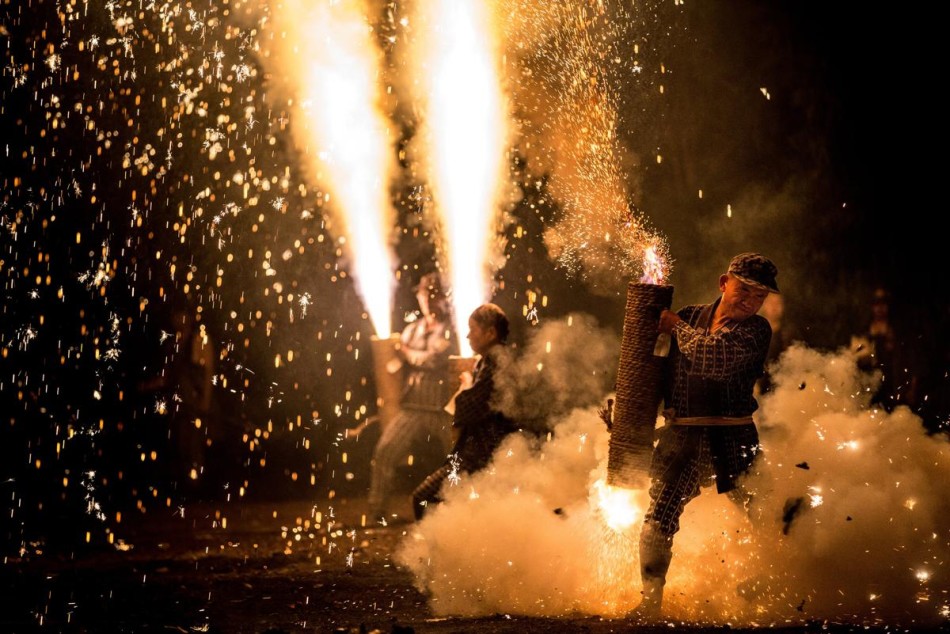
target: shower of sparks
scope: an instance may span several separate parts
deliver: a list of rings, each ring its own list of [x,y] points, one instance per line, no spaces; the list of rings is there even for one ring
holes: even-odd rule
[[[496,39],[491,4],[476,0],[437,0],[418,4],[410,24],[414,25],[413,61],[418,71],[418,88],[425,128],[426,164],[446,247],[457,331],[461,333],[469,314],[490,296],[491,271],[487,270],[491,233],[496,224],[502,178],[506,172],[508,109],[500,75],[500,55]],[[465,337],[459,337],[463,357],[472,355]]]
[[[92,2],[16,1],[0,20],[0,122],[9,133],[0,144],[0,270],[5,298],[0,313],[0,386],[9,474],[3,477],[11,552],[21,557],[40,549],[30,535],[47,531],[44,516],[68,518],[56,531],[77,541],[107,543],[122,527],[115,508],[187,517],[179,485],[215,469],[223,438],[240,446],[231,457],[247,470],[230,488],[216,487],[217,503],[257,487],[256,473],[336,494],[348,446],[337,432],[371,415],[375,396],[366,378],[365,345],[345,280],[352,270],[362,283],[353,211],[333,174],[345,161],[327,136],[303,146],[319,169],[302,168],[290,133],[319,130],[319,109],[336,107],[358,83],[365,88],[354,100],[367,115],[380,155],[395,154],[386,124],[370,118],[381,82],[368,17],[344,1],[322,9],[347,15],[347,31],[367,56],[338,92],[308,75],[311,92],[286,99],[279,86],[289,66],[274,70],[275,10],[236,3]],[[811,434],[808,422],[853,405],[849,390],[799,369],[787,398],[801,398],[783,425],[808,409],[792,438],[820,456],[783,456],[782,477],[821,478],[822,490],[794,489],[807,501],[788,538],[807,544],[859,545],[851,556],[863,567],[849,580],[803,574],[808,548],[782,560],[828,603],[843,602],[848,615],[866,616],[856,601],[873,601],[874,620],[889,601],[906,613],[950,615],[945,594],[946,510],[933,490],[948,462],[933,438],[917,437],[908,411],[859,418],[852,437],[829,419]],[[530,69],[554,105],[539,136],[559,145],[559,164],[548,185],[529,186],[557,200],[562,223],[548,233],[561,265],[592,278],[597,270],[625,279],[639,268],[645,245],[657,245],[632,203],[617,135],[619,94],[604,67],[624,69],[646,79],[657,67],[632,45],[622,52],[596,30],[607,23],[602,2],[540,5],[540,12],[562,12],[559,31],[537,49],[546,63]],[[507,132],[479,123],[481,116],[508,118],[498,78],[471,72],[499,100],[462,123],[496,149],[464,169],[482,176],[480,234],[488,237],[498,209],[492,171],[500,179]],[[286,532],[290,549],[307,541],[336,558],[354,554],[331,508]],[[597,555],[611,564],[609,588],[637,589],[616,569],[637,570],[629,535],[611,527],[599,536]],[[176,480],[158,476],[174,453],[171,430],[199,430],[203,450]],[[324,31],[308,30],[295,56],[312,73],[326,47],[343,56],[349,48]],[[363,182],[370,216],[388,213],[388,168],[376,164]],[[447,247],[447,258],[476,271],[486,242],[472,231],[466,242],[479,245],[474,254]],[[481,271],[468,282],[453,281],[463,318],[461,289],[475,289],[469,307],[487,298],[486,274]],[[392,262],[375,265],[381,290],[361,294],[390,302]],[[206,386],[227,417],[191,413]],[[388,259],[391,219],[370,231],[376,252]],[[764,609],[801,616],[776,584]],[[644,506],[604,503],[623,510],[617,526],[637,526]],[[583,515],[538,511],[557,531]],[[493,65],[501,58],[485,28],[475,36]],[[900,605],[906,586],[927,590],[930,599]],[[893,588],[869,594],[862,577],[894,580]],[[430,170],[440,210],[452,199]],[[622,605],[591,602],[584,609],[612,614]],[[370,307],[366,307],[377,330],[390,309]],[[401,21],[406,33],[423,29],[424,18]],[[295,28],[307,29],[304,12],[290,16]],[[807,457],[812,467],[808,472],[790,465]],[[494,497],[480,485],[480,506]],[[540,303],[524,312],[534,322]],[[577,486],[584,505],[588,481]],[[187,312],[190,328],[175,316]]]
[[[666,242],[652,230],[634,202],[637,192],[626,165],[631,159],[622,145],[620,114],[625,95],[620,86],[633,82],[636,91],[662,79],[663,64],[650,58],[650,72],[643,72],[651,51],[629,43],[636,40],[630,30],[642,22],[639,9],[606,3],[521,3],[510,0],[509,30],[538,39],[543,32],[539,47],[530,53],[531,72],[523,74],[518,88],[528,96],[522,98],[538,100],[537,112],[524,122],[524,131],[533,142],[527,164],[547,176],[547,187],[565,212],[558,222],[545,228],[544,240],[551,254],[562,268],[599,288],[609,290],[641,276],[644,250],[650,246],[666,261]]]
[[[311,303],[311,297],[310,293],[305,293],[300,296],[298,301],[301,311],[301,318],[306,317],[307,313],[307,310]]]
[[[323,485],[320,464],[339,462],[343,453],[327,443],[330,425],[313,432],[299,422],[329,414],[342,397],[335,382],[338,374],[359,376],[359,302],[338,300],[353,262],[344,258],[359,240],[349,235],[342,247],[329,233],[346,234],[346,227],[323,214],[342,207],[344,195],[307,188],[316,178],[300,173],[290,134],[306,122],[271,90],[265,78],[271,8],[207,3],[199,7],[171,1],[136,3],[39,2],[0,16],[0,124],[17,132],[0,143],[0,265],[4,296],[0,313],[0,386],[12,468],[5,513],[23,533],[10,532],[12,541],[46,530],[35,508],[66,516],[73,507],[103,521],[83,528],[78,539],[112,544],[119,526],[115,511],[127,499],[143,515],[180,499],[176,487],[190,477],[204,478],[221,457],[264,471],[269,443],[294,445],[303,463],[287,471],[312,487]],[[366,417],[372,386],[361,386],[340,408],[333,425]],[[196,432],[189,466],[169,476],[166,467],[179,449],[171,439],[183,429]],[[303,381],[285,379],[297,366],[331,379],[311,400],[299,397]],[[378,291],[371,294],[388,303],[391,263],[385,264]],[[362,15],[355,46],[374,50]],[[383,201],[389,200],[386,171],[373,166]],[[273,378],[293,387],[293,400],[265,385]],[[232,412],[246,424],[236,429],[215,410]],[[280,366],[259,377],[247,367],[263,368],[277,356]],[[382,127],[381,155],[390,156],[393,141]],[[256,483],[249,477],[235,490],[240,497]],[[387,218],[377,236],[393,231],[392,218]],[[222,450],[221,437],[239,447]],[[334,149],[326,141],[312,151]],[[295,324],[293,312],[309,321]],[[358,81],[353,70],[345,84]]]
[[[284,27],[290,53],[281,57],[281,68],[291,83],[298,102],[296,125],[301,126],[305,149],[314,155],[315,181],[327,186],[332,195],[330,206],[338,210],[345,238],[345,250],[352,260],[352,271],[377,335],[387,338],[391,331],[394,257],[387,237],[392,230],[395,218],[389,198],[389,180],[393,169],[392,148],[394,137],[387,119],[379,110],[379,82],[381,53],[374,44],[372,30],[366,22],[367,7],[359,0],[309,4],[291,0],[283,4],[278,22]],[[274,203],[276,209],[282,209],[285,200],[278,198]]]
[[[457,453],[449,455],[449,462],[450,470],[446,480],[453,486],[457,486],[461,479],[461,473],[460,469],[461,465],[461,461]]]

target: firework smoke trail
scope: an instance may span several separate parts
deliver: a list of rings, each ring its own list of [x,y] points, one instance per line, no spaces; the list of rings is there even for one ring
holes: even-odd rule
[[[388,186],[394,167],[392,146],[394,138],[387,119],[378,109],[381,54],[374,42],[366,16],[367,7],[359,0],[308,3],[296,0],[286,0],[276,10],[277,29],[283,34],[282,53],[276,60],[295,97],[298,139],[313,162],[315,180],[327,186],[332,196],[330,207],[337,209],[343,228],[340,242],[345,244],[352,261],[352,271],[377,335],[387,337],[391,332],[392,288],[394,257],[388,238],[394,227],[395,215],[389,200]]]
[[[926,436],[919,419],[903,408],[890,415],[869,405],[871,379],[858,371],[851,353],[824,354],[798,346],[784,354],[776,378],[776,391],[764,399],[759,422],[765,452],[747,481],[757,496],[748,515],[708,489],[687,507],[675,542],[665,601],[666,618],[719,623],[792,624],[821,618],[863,624],[891,623],[932,625],[946,618],[950,603],[946,565],[950,549],[950,508],[942,491],[950,454],[946,440]],[[592,408],[559,419],[548,442],[533,444],[524,437],[512,437],[496,452],[492,466],[447,489],[446,503],[426,517],[398,556],[416,575],[418,585],[433,593],[433,608],[444,614],[518,613],[551,616],[577,612],[605,615],[623,614],[640,600],[635,540],[638,526],[619,533],[608,529],[591,492],[605,471],[607,434]],[[802,500],[799,512],[789,514],[790,501]]]
[[[508,108],[500,75],[500,57],[493,24],[492,4],[476,0],[437,0],[417,3],[409,23],[413,30],[410,39],[414,94],[422,112],[423,142],[422,161],[429,176],[448,260],[457,332],[465,332],[460,326],[472,311],[490,296],[490,237],[496,224],[502,180],[505,173],[508,138]],[[466,339],[459,337],[463,354],[471,355]]]

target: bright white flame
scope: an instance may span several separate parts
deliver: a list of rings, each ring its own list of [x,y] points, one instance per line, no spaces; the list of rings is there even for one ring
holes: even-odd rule
[[[285,59],[285,71],[297,88],[302,124],[306,126],[308,149],[318,158],[317,179],[332,192],[332,204],[342,217],[351,270],[377,335],[386,338],[391,332],[393,254],[386,236],[393,230],[394,216],[388,193],[389,177],[393,170],[392,136],[387,119],[378,111],[379,91],[380,53],[373,40],[372,32],[364,17],[366,8],[360,0],[309,3],[289,0],[284,3],[287,36],[294,39],[296,57]]]
[[[643,517],[643,506],[641,499],[645,493],[639,490],[620,488],[606,484],[605,480],[601,479],[596,481],[592,487],[596,496],[596,505],[603,515],[605,523],[614,531],[623,532]]]
[[[420,27],[416,60],[426,124],[425,137],[430,183],[444,230],[457,330],[463,357],[472,355],[462,328],[471,312],[490,297],[490,274],[486,265],[490,234],[495,218],[507,144],[507,108],[499,74],[499,59],[489,3],[479,0],[434,0],[419,4],[419,17],[413,23]]]
[[[641,283],[658,285],[663,284],[666,272],[664,264],[655,246],[651,245],[644,250],[643,264],[643,274],[641,278]]]

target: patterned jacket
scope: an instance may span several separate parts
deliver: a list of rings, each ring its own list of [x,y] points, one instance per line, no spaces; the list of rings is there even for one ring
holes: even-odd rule
[[[515,424],[501,413],[493,409],[491,405],[492,395],[495,388],[494,376],[499,364],[508,362],[508,349],[502,345],[496,345],[478,361],[474,374],[474,381],[472,387],[459,393],[456,398],[456,405],[454,425],[459,431],[459,437],[452,452],[459,456],[461,470],[468,472],[473,472],[483,468],[506,435],[516,430]]]
[[[740,322],[733,322],[713,333],[708,332],[720,300],[711,304],[688,306],[677,312],[682,320],[673,329],[673,345],[669,359],[665,396],[666,408],[673,408],[677,417],[717,416],[738,417],[751,415],[759,406],[753,396],[753,385],[762,375],[772,333],[767,320],[759,315],[754,315]]]

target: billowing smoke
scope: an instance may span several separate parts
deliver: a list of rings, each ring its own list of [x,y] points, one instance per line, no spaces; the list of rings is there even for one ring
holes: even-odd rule
[[[683,525],[694,525],[720,508],[723,530],[702,537],[692,530],[681,541],[681,551],[692,547],[690,566],[674,563],[670,583],[684,587],[684,594],[673,598],[672,604],[687,615],[715,619],[737,615],[752,619],[770,617],[836,618],[863,621],[931,622],[947,613],[950,600],[946,563],[950,525],[950,505],[937,485],[946,478],[950,449],[944,437],[927,437],[919,419],[903,407],[891,414],[870,405],[875,379],[859,371],[852,353],[823,354],[804,347],[794,347],[782,356],[774,394],[764,399],[760,426],[765,454],[746,484],[757,494],[750,521],[712,497],[701,506],[689,507]],[[731,585],[713,582],[727,575],[746,599],[736,603]]]
[[[588,315],[577,313],[560,320],[547,322],[532,332],[526,345],[511,365],[501,368],[498,375],[494,407],[522,425],[536,431],[546,430],[573,409],[592,405],[611,387],[616,367],[619,344],[613,332],[598,327],[594,319]]]
[[[591,492],[594,481],[605,476],[608,436],[594,410],[577,410],[558,424],[547,443],[528,435],[513,435],[499,447],[493,466],[446,489],[446,502],[428,515],[396,553],[397,561],[413,570],[419,587],[431,593],[430,607],[438,614],[481,615],[503,612],[550,616],[579,612],[594,614],[616,614],[635,606],[639,591],[636,545],[634,537],[614,534],[600,522]]]
[[[786,351],[776,371],[774,392],[763,398],[758,417],[764,453],[745,483],[757,494],[748,515],[708,489],[687,507],[674,548],[665,601],[665,618],[766,625],[824,619],[863,623],[933,624],[950,615],[947,570],[950,507],[942,490],[950,456],[946,439],[926,436],[919,420],[904,408],[889,414],[870,405],[872,379],[859,372],[850,352],[822,353],[801,346]],[[446,503],[426,517],[402,547],[398,559],[413,572],[420,587],[431,593],[433,610],[445,614],[485,614],[505,612],[539,615],[589,614],[620,615],[637,606],[640,587],[636,546],[639,525],[622,534],[606,528],[594,502],[593,483],[604,475],[608,436],[594,409],[576,410],[559,422],[546,443],[515,435],[500,447],[490,468],[447,488]]]

